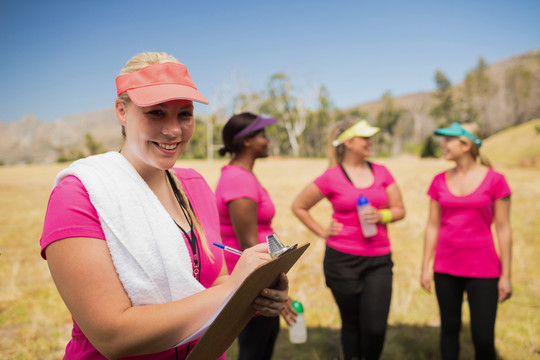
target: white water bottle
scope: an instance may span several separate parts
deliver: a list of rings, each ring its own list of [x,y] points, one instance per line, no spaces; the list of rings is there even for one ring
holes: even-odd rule
[[[295,300],[291,304],[293,308],[297,313],[296,322],[291,325],[289,329],[289,336],[290,342],[295,344],[304,343],[307,341],[307,332],[305,320],[303,307],[301,303]]]
[[[357,205],[356,203],[357,211],[362,230],[363,237],[372,237],[376,235],[378,231],[377,230],[377,225],[373,223],[368,223],[364,220],[363,213],[366,208],[370,206],[370,204],[367,198],[361,195],[357,200]]]

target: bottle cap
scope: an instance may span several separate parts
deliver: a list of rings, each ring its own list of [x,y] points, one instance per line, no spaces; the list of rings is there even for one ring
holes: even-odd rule
[[[359,197],[358,196],[357,202],[357,206],[360,206],[369,204],[369,203],[368,199],[364,196],[363,195]]]
[[[298,313],[302,313],[304,312],[303,305],[299,302],[295,300],[296,301],[293,301],[291,305],[292,305],[293,309]]]

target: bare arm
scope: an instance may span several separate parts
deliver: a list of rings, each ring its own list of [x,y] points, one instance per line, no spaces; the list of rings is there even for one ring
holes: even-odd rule
[[[240,198],[227,203],[231,220],[235,233],[240,245],[243,250],[247,249],[258,244],[258,205],[256,201],[246,198]],[[265,304],[262,298],[255,301],[255,305]],[[285,288],[277,286],[275,290],[288,290],[288,287]],[[287,302],[283,304],[284,309],[288,306]],[[288,292],[284,292],[285,296],[287,296]],[[268,246],[265,243],[264,246]]]
[[[227,280],[229,276],[228,271],[225,260],[224,259],[224,254],[222,257],[222,267],[220,273],[212,285],[212,286],[216,286],[221,284],[226,280]]]
[[[512,235],[510,221],[510,198],[509,196],[495,201],[494,216],[495,228],[499,245],[500,257],[502,274],[501,275],[498,286],[499,290],[499,301],[503,302],[511,297],[512,293],[511,272],[512,246]]]
[[[105,241],[91,238],[69,238],[55,242],[47,247],[46,252],[49,268],[59,292],[76,322],[93,345],[108,358],[114,359],[127,356],[154,353],[168,349],[187,337],[204,325],[225,299],[256,267],[271,260],[265,245],[249,249],[242,255],[232,275],[223,283],[184,299],[164,304],[139,306],[132,306],[116,272]],[[279,315],[287,299],[287,280],[281,276],[278,290],[263,289],[268,293],[264,299],[258,298],[254,307],[267,315]]]
[[[297,196],[292,205],[292,210],[294,213],[304,225],[314,233],[324,239],[330,236],[335,235],[341,230],[342,224],[333,221],[328,229],[323,228],[311,215],[309,211],[314,205],[324,198],[324,196],[315,184],[311,183]]]
[[[433,281],[433,275],[431,267],[431,262],[434,256],[440,228],[441,212],[439,203],[431,198],[429,206],[429,212],[428,219],[425,231],[423,257],[421,271],[421,277],[420,279],[421,285],[427,292],[431,292],[431,285]]]
[[[258,233],[257,225],[258,223],[258,205],[256,201],[246,198],[233,200],[227,203],[231,220],[236,236],[239,241],[242,250],[246,249],[257,244],[259,239],[257,239]]]
[[[404,204],[402,198],[401,192],[397,184],[395,182],[386,188],[388,196],[389,208],[392,214],[392,222],[400,220],[405,217],[405,209]]]

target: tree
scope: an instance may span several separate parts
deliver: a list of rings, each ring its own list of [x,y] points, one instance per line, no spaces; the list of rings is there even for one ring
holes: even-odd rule
[[[521,112],[522,104],[522,100],[530,95],[533,83],[532,73],[522,65],[516,65],[506,69],[505,76],[505,85],[507,89],[507,98],[512,108],[513,116],[512,124],[519,124],[525,121],[523,114]]]
[[[294,156],[299,156],[299,143],[298,139],[304,130],[306,125],[307,112],[303,106],[299,111],[298,100],[292,94],[292,86],[288,77],[282,73],[272,75],[268,83],[268,88],[261,107],[262,112],[279,118],[285,129],[289,145]]]
[[[106,150],[101,142],[97,142],[90,133],[86,133],[85,135],[85,139],[86,147],[89,153],[89,155],[94,155],[104,153]]]
[[[394,135],[394,129],[399,120],[399,119],[403,112],[403,110],[395,107],[393,101],[390,91],[388,91],[383,94],[382,99],[383,105],[383,109],[381,109],[377,115],[376,120],[376,125],[381,128],[381,132],[385,132],[392,136]]]
[[[366,111],[359,108],[355,108],[347,111],[339,110],[339,109],[335,111],[335,116],[334,114],[335,121],[339,121],[343,120],[347,118],[353,117],[361,119],[365,119],[369,118],[370,113]]]
[[[401,143],[395,135],[395,128],[404,112],[405,111],[394,106],[393,100],[390,91],[386,91],[382,97],[383,107],[376,116],[375,124],[381,129],[381,135],[378,139],[383,151],[388,154],[389,153],[396,154],[400,151]]]
[[[433,157],[437,157],[437,155],[440,150],[440,146],[437,141],[435,141],[434,137],[430,134],[424,141],[422,145],[420,157],[423,158]]]
[[[464,118],[465,122],[470,122],[475,121],[478,116],[478,111],[473,103],[473,99],[475,95],[474,78],[472,74],[468,73],[465,79],[462,93],[464,106],[463,108]]]
[[[304,133],[300,140],[301,150],[301,156],[318,157],[326,155],[326,151],[328,136],[327,136],[329,124],[332,122],[332,115],[331,115],[333,107],[328,90],[323,86],[319,88],[318,97],[318,107],[314,112],[309,112]]]
[[[194,132],[190,140],[189,146],[185,150],[182,155],[182,158],[190,158],[203,159],[207,157],[207,149],[208,151],[207,142],[207,127],[204,125],[209,125],[199,117],[195,117],[195,121],[196,123]]]
[[[479,100],[476,102],[481,104],[481,110],[480,112],[474,104],[474,99],[490,95],[497,91],[496,85],[491,81],[487,72],[488,66],[483,57],[479,57],[477,66],[466,74],[462,94],[464,105],[463,110],[465,122],[469,122],[476,121],[480,115],[485,116],[487,104],[486,101]]]
[[[437,89],[433,95],[433,97],[439,102],[430,109],[430,115],[437,119],[443,119],[442,125],[444,126],[453,121],[457,121],[458,119],[454,112],[454,106],[455,106],[452,93],[451,83],[447,77],[439,70],[435,73],[435,80]]]

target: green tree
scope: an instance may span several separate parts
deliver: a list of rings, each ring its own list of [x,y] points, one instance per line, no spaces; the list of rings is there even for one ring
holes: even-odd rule
[[[444,121],[440,124],[444,126],[453,121],[457,121],[459,119],[455,115],[455,105],[452,92],[451,83],[449,79],[439,70],[435,73],[435,79],[437,90],[433,93],[433,97],[434,97],[437,103],[431,108],[430,113],[436,120],[442,119]]]
[[[424,141],[422,145],[421,152],[420,154],[421,158],[436,157],[437,157],[439,152],[440,152],[440,146],[438,142],[436,141],[432,135],[429,135]]]
[[[466,74],[462,93],[463,101],[463,120],[466,122],[476,121],[480,115],[485,116],[487,105],[486,99],[480,99],[483,97],[489,96],[493,94],[497,91],[497,87],[491,80],[487,73],[488,65],[483,57],[479,57],[477,66]],[[478,99],[477,103],[480,104],[481,110],[480,112],[474,104],[474,98]]]
[[[467,74],[464,82],[462,94],[463,98],[463,108],[464,120],[467,122],[471,122],[476,120],[478,116],[478,111],[473,102],[474,96],[475,96],[474,81],[473,75]]]
[[[519,124],[525,121],[523,112],[522,114],[523,99],[528,98],[530,95],[533,84],[533,79],[531,71],[521,65],[516,65],[506,69],[505,74],[505,85],[507,89],[507,99],[512,109],[513,117],[513,124]]]
[[[86,148],[88,151],[89,155],[94,155],[104,153],[106,150],[102,143],[95,140],[91,134],[87,132],[86,134],[85,132],[85,140]]]
[[[79,149],[75,148],[65,148],[62,146],[57,146],[56,145],[55,150],[57,154],[57,162],[61,163],[66,162],[70,162],[84,157],[85,155],[83,151]]]
[[[339,109],[334,112],[334,117],[335,121],[340,121],[351,117],[361,119],[365,119],[369,118],[369,112],[359,108],[353,108],[355,109],[345,110],[339,110]]]
[[[206,124],[201,118],[197,117],[195,119],[196,124],[194,132],[191,138],[189,145],[186,149],[182,155],[182,158],[190,158],[203,159],[207,157],[207,131]]]
[[[400,118],[403,113],[403,109],[400,109],[394,106],[392,97],[390,91],[386,91],[382,97],[383,107],[377,115],[376,120],[376,125],[381,128],[381,132],[387,133],[392,137],[394,134],[394,130]]]
[[[289,78],[283,72],[272,75],[267,85],[267,89],[264,96],[261,108],[261,112],[280,119],[281,125],[285,130],[286,138],[279,138],[280,149],[280,153],[286,153],[289,148],[294,156],[299,156],[299,143],[298,139],[305,129],[307,112],[305,108],[299,110],[297,98],[292,93],[292,86]],[[289,145],[288,149],[283,146],[284,142],[280,141],[285,140]]]
[[[328,141],[328,130],[329,126],[332,121],[332,113],[333,107],[328,90],[323,86],[319,88],[318,97],[318,107],[314,112],[309,112],[308,117],[303,135],[300,139],[301,155],[309,157],[320,157],[326,155],[326,149]]]

